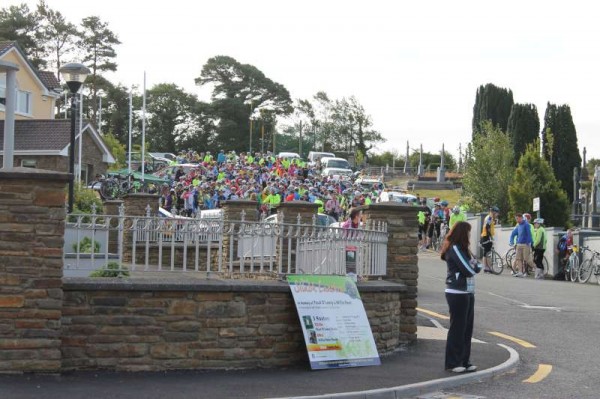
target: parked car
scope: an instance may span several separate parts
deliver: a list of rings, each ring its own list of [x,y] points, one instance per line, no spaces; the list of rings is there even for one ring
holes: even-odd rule
[[[316,222],[317,226],[322,226],[326,227],[332,225],[333,223],[337,223],[335,219],[331,216],[326,214],[318,213]],[[278,216],[276,213],[265,218],[264,221],[268,223],[278,223]]]
[[[385,185],[381,179],[372,177],[362,177],[355,180],[356,184],[360,185],[363,190],[370,190],[374,188],[381,190],[385,189]]]

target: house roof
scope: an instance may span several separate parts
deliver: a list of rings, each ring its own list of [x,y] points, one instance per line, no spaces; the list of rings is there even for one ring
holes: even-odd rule
[[[21,154],[34,155],[57,155],[68,156],[68,148],[70,144],[70,131],[71,123],[69,119],[39,119],[35,120],[15,120],[14,147],[14,153],[17,155]],[[103,161],[109,163],[114,163],[115,160],[104,142],[96,130],[87,120],[83,125],[83,133],[89,134],[103,153]],[[0,121],[0,146],[1,152],[3,155],[4,131],[4,120]],[[80,138],[78,131],[76,139]]]
[[[0,41],[0,58],[14,48],[18,52],[31,70],[48,91],[55,93],[56,89],[60,89],[61,87],[60,83],[54,74],[54,73],[47,71],[39,71],[32,65],[23,51],[20,47],[17,42],[13,41]]]
[[[54,90],[58,89],[59,92],[61,89],[61,85],[59,81],[54,73],[49,71],[38,71],[38,76],[39,74],[40,79],[46,87],[50,90]]]

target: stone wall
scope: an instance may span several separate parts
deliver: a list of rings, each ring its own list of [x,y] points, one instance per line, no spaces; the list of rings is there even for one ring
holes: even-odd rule
[[[306,349],[293,299],[287,283],[276,281],[204,280],[193,283],[181,282],[104,279],[100,281],[82,278],[67,280],[64,285],[65,292],[62,323],[62,340],[63,370],[105,369],[135,371],[181,369],[240,368],[257,368],[280,367],[308,363]],[[399,297],[404,289],[402,285],[380,281],[358,284],[380,355],[390,353],[399,346],[400,315],[398,308]]]
[[[64,228],[65,224],[65,188],[68,181],[68,174],[19,167],[12,169],[0,169],[0,372],[57,372],[61,370],[61,323]]]

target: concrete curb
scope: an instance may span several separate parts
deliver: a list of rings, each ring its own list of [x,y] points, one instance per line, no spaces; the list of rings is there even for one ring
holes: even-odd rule
[[[515,369],[520,359],[519,354],[511,347],[501,344],[496,344],[505,349],[509,352],[509,359],[497,366],[476,372],[462,374],[455,376],[427,381],[395,387],[362,391],[339,393],[311,396],[302,396],[279,398],[271,398],[274,399],[397,399],[405,397],[410,397],[443,389],[450,388],[488,379],[507,373]]]

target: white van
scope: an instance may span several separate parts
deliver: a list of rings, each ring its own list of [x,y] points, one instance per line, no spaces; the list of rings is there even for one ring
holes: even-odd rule
[[[310,151],[308,155],[307,160],[308,161],[310,165],[314,165],[318,161],[322,159],[323,158],[328,157],[335,158],[335,154],[330,152],[322,152]]]
[[[298,153],[290,152],[281,152],[277,154],[277,157],[280,158],[294,159],[295,158],[299,159],[301,158],[299,154]]]
[[[321,175],[326,176],[331,176],[335,175],[342,176],[352,176],[353,172],[347,160],[342,158],[333,158],[327,157],[321,159],[322,169]]]

